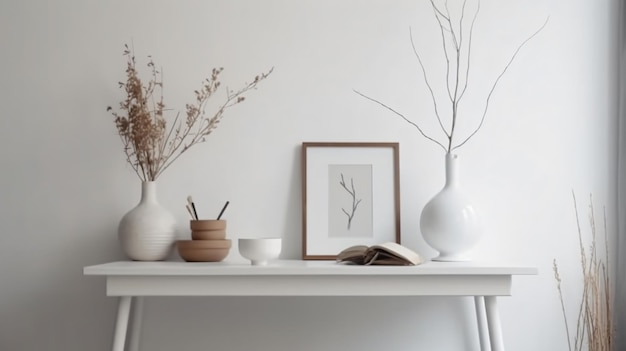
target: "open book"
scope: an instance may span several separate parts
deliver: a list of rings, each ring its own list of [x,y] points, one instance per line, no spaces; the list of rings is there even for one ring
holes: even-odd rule
[[[345,249],[338,254],[336,260],[338,262],[347,262],[362,265],[416,265],[420,264],[424,261],[421,256],[412,250],[394,242],[389,242],[371,246],[359,245],[350,247]]]

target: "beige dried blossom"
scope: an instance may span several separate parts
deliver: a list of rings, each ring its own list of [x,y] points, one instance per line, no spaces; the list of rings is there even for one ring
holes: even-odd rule
[[[204,142],[206,138],[217,126],[227,109],[244,101],[246,92],[256,88],[258,84],[272,73],[273,69],[256,76],[251,83],[246,83],[243,88],[235,91],[227,89],[225,100],[213,114],[207,114],[206,107],[211,98],[219,89],[221,85],[219,77],[224,68],[214,68],[210,77],[204,80],[201,90],[195,90],[196,102],[186,104],[186,118],[183,124],[179,119],[179,112],[169,126],[165,115],[166,111],[162,92],[163,87],[162,74],[157,70],[151,56],[147,65],[150,71],[150,77],[145,85],[140,77],[133,52],[126,44],[124,54],[127,58],[126,81],[118,84],[126,92],[126,98],[119,105],[119,112],[110,107],[106,109],[113,114],[117,130],[123,144],[127,160],[142,181],[154,181],[162,173],[182,154],[195,145]]]

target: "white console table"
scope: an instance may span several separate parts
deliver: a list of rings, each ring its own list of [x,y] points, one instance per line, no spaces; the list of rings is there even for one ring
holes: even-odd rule
[[[149,296],[474,296],[480,345],[483,351],[503,351],[504,349],[496,297],[511,295],[512,276],[537,274],[537,269],[532,267],[471,263],[428,262],[418,266],[363,266],[336,264],[332,261],[319,261],[281,260],[267,266],[252,266],[242,263],[130,262],[115,262],[85,267],[84,274],[91,276],[106,276],[107,296],[120,296],[113,343],[113,351],[124,351],[127,332],[130,328],[129,350],[134,351],[138,349],[142,310],[142,297]],[[128,327],[132,309],[132,326]]]

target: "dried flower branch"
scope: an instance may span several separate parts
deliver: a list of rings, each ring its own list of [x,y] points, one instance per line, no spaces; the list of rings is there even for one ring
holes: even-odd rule
[[[614,330],[612,320],[612,305],[609,263],[608,240],[606,230],[606,214],[604,214],[605,248],[605,262],[598,255],[598,249],[596,243],[596,226],[592,200],[590,195],[589,218],[591,230],[591,244],[588,252],[585,248],[583,241],[575,195],[573,194],[577,225],[583,277],[583,290],[579,308],[573,349],[571,339],[561,284],[561,279],[556,260],[553,261],[553,268],[565,324],[569,351],[581,351],[586,343],[589,351],[613,351]]]
[[[434,14],[439,26],[446,67],[446,75],[445,80],[447,96],[450,104],[450,126],[446,127],[441,116],[440,108],[420,54],[416,48],[411,29],[409,33],[412,48],[420,66],[424,81],[430,93],[436,118],[441,129],[447,141],[442,142],[427,134],[418,124],[388,105],[376,99],[370,97],[356,90],[354,92],[392,112],[417,129],[420,134],[449,153],[462,146],[470,140],[482,127],[489,108],[491,98],[500,80],[514,61],[521,49],[546,26],[549,18],[544,22],[542,26],[519,45],[502,71],[494,81],[484,103],[484,109],[478,126],[467,136],[459,142],[455,135],[460,104],[468,88],[471,66],[471,57],[473,33],[474,26],[480,10],[480,0],[469,25],[466,22],[466,8],[467,0],[463,1],[462,9],[458,20],[454,19],[450,13],[447,0],[443,6],[435,4],[435,0],[430,0]]]
[[[195,90],[196,102],[186,104],[186,117],[184,123],[180,121],[178,112],[169,128],[165,115],[166,111],[162,91],[163,87],[162,74],[157,70],[151,56],[147,65],[150,70],[150,78],[145,85],[140,77],[133,52],[126,44],[123,55],[127,57],[126,82],[120,82],[119,87],[125,90],[126,98],[119,104],[119,113],[109,106],[106,110],[112,112],[118,133],[122,141],[127,160],[142,181],[154,181],[179,157],[193,146],[206,141],[206,137],[216,128],[227,109],[244,101],[246,92],[256,88],[258,84],[272,73],[273,69],[256,76],[251,83],[246,83],[243,88],[235,91],[226,89],[226,99],[211,116],[206,113],[207,104],[221,86],[219,76],[224,68],[214,68],[210,77],[205,79],[200,90]]]

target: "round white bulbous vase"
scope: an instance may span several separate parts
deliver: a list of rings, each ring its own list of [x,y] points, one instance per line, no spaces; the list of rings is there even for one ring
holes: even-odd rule
[[[439,252],[439,256],[432,259],[435,261],[466,261],[470,260],[468,253],[480,240],[483,230],[482,220],[480,215],[470,199],[465,195],[459,184],[459,164],[458,155],[447,153],[445,162],[446,180],[444,188],[426,204],[421,214],[420,221],[420,228],[424,239],[428,245]]]
[[[119,239],[123,250],[130,259],[138,261],[157,261],[164,260],[172,251],[176,237],[176,222],[174,216],[167,210],[158,203],[156,193],[156,182],[142,182],[142,186],[141,199],[138,205],[124,215],[119,224],[118,231]]]

